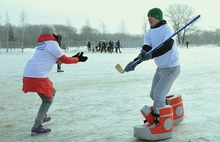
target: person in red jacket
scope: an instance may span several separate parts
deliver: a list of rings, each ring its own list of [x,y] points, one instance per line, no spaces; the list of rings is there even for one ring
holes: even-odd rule
[[[64,70],[61,70],[61,66],[62,62],[58,60],[57,60],[56,64],[57,62],[57,72],[64,72]],[[63,40],[63,36],[59,34],[55,36],[57,37],[56,38],[61,49],[61,41]]]
[[[47,113],[53,101],[56,91],[51,81],[48,76],[49,73],[57,61],[58,60],[66,64],[75,64],[79,62],[84,62],[89,58],[85,56],[83,56],[83,52],[80,52],[75,55],[71,57],[67,57],[64,53],[60,48],[58,42],[59,42],[54,27],[49,25],[45,25],[41,28],[41,32],[38,38],[38,45],[35,52],[33,56],[27,63],[24,69],[23,76],[23,83],[22,90],[24,93],[31,92],[35,92],[38,94],[42,101],[42,103],[38,111],[38,113],[35,119],[35,122],[31,130],[31,135],[46,133],[50,132],[51,130],[52,129],[42,127],[42,123],[49,121],[52,118],[47,116]]]

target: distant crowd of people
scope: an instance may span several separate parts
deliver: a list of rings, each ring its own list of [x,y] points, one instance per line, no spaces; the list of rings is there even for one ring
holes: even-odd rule
[[[100,52],[100,53],[104,52],[107,53],[105,52],[113,53],[111,52],[121,53],[121,49],[120,49],[121,47],[120,40],[114,41],[112,40],[108,41],[102,40],[104,41],[95,41],[93,46],[90,41],[88,41],[87,46],[88,52]]]

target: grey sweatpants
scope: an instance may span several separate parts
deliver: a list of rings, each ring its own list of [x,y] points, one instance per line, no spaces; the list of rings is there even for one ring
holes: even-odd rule
[[[38,93],[38,94],[42,101],[42,103],[38,111],[37,117],[35,118],[35,122],[33,127],[36,128],[37,128],[42,124],[43,120],[47,113],[47,112],[49,109],[53,101],[53,99],[55,95],[56,91],[54,87],[53,95],[52,98],[48,98],[46,97],[42,94]]]
[[[157,68],[155,73],[154,76],[152,83],[151,89],[150,96],[154,102],[153,103],[153,109],[160,108],[165,106],[165,98],[166,96],[169,92],[171,88],[173,83],[180,73],[180,66],[175,66],[177,67],[158,68]]]

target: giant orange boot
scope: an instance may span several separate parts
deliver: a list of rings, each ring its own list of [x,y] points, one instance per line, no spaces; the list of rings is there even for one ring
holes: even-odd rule
[[[154,124],[148,127],[146,126],[141,125],[139,126],[134,126],[134,137],[141,139],[148,140],[158,140],[171,138],[173,135],[174,127],[173,114],[173,110],[172,106],[168,105],[164,106],[166,107],[160,108],[158,108],[154,111],[156,112],[154,115],[155,120]]]
[[[153,108],[151,107],[149,107],[146,105],[140,110],[142,115],[143,115],[145,119],[145,123],[147,124],[144,124],[148,127],[153,124],[154,124],[154,117],[152,111]]]
[[[173,109],[173,113],[174,125],[175,125],[183,121],[184,117],[184,109],[181,95],[177,96],[171,95],[167,96],[166,97],[166,105],[171,105]]]

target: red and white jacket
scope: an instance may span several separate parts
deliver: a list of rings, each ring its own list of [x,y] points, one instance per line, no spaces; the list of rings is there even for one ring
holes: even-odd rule
[[[67,64],[71,64],[78,63],[79,59],[76,57],[67,57],[60,48],[54,36],[49,34],[40,34],[38,38],[38,43],[39,43],[33,56],[27,63],[23,74],[23,85],[22,89],[24,93],[31,92],[35,92],[43,94],[47,97],[50,98],[52,97],[53,89],[53,87],[52,83],[48,77],[49,72],[50,72],[57,60],[59,60],[63,63]]]

